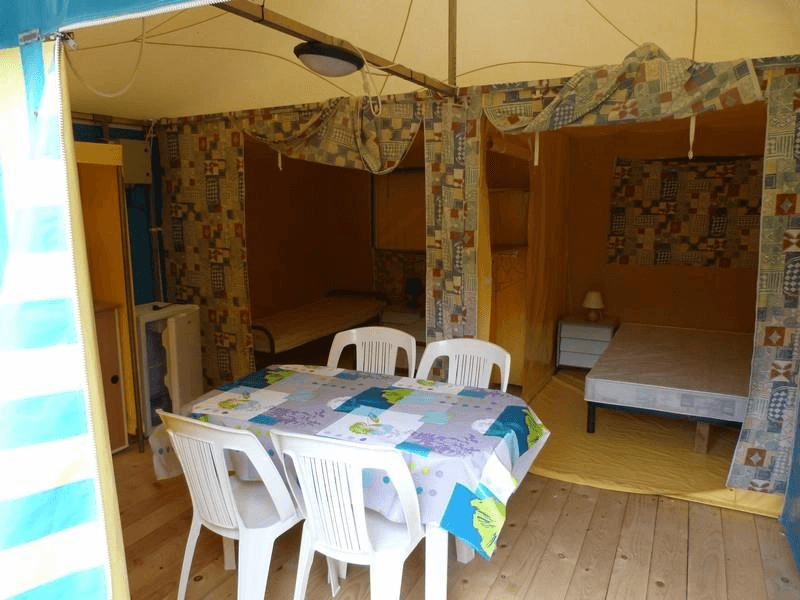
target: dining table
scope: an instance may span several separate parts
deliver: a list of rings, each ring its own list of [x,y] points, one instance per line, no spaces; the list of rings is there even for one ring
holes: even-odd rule
[[[457,538],[458,561],[469,561],[476,552],[488,560],[493,554],[505,519],[507,502],[522,480],[551,433],[522,398],[499,390],[455,385],[437,381],[311,365],[272,365],[204,394],[189,409],[192,417],[223,426],[246,429],[255,434],[279,468],[283,468],[270,440],[271,428],[370,444],[391,445],[402,453],[415,485],[426,535],[425,568],[425,599],[444,600],[447,587],[448,533]],[[364,473],[365,505],[392,520],[403,521],[402,510],[390,481],[378,473]]]

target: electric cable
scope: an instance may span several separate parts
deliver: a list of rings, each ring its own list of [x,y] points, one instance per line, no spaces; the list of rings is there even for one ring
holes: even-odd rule
[[[143,17],[141,20],[142,26],[142,30],[138,54],[135,66],[131,77],[127,84],[117,91],[113,92],[104,92],[95,88],[82,77],[73,64],[70,57],[70,52],[64,53],[68,66],[77,79],[92,92],[100,97],[112,99],[121,96],[127,92],[136,79],[140,69],[141,62],[145,40],[145,21]]]
[[[584,0],[593,10],[619,33],[637,47],[641,45],[635,41],[625,33],[617,26],[604,14],[589,0]]]
[[[397,60],[400,48],[404,38],[413,5],[413,0],[410,0],[407,11],[403,26],[392,60],[393,62]],[[380,90],[380,94],[383,94],[385,87],[388,82],[388,77],[384,81],[382,85]],[[397,63],[392,64],[394,65],[388,65],[384,68],[391,66],[395,66]]]

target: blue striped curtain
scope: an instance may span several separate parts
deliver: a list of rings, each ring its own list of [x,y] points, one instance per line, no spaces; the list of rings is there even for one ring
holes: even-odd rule
[[[71,214],[63,132],[61,76],[52,43],[37,43],[0,51],[3,93],[0,97],[0,245],[0,475],[0,598],[35,600],[50,598],[110,599],[112,592],[108,530],[105,523],[103,486],[114,486],[113,478],[102,477],[95,436],[107,436],[104,430],[94,431],[89,383],[99,367],[86,364],[86,350],[79,310],[86,286],[81,287],[71,229],[75,217]]]

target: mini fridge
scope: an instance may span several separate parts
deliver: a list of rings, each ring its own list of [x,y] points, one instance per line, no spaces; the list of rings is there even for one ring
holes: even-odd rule
[[[172,304],[160,302],[154,302],[136,306],[140,358],[141,362],[140,398],[144,416],[144,433],[147,437],[154,427],[161,423],[155,411],[158,407],[176,413],[181,413],[183,408],[191,403],[204,392],[203,385],[199,315],[199,306],[190,304]]]

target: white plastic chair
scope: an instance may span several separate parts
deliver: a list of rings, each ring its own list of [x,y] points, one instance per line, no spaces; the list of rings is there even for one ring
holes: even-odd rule
[[[411,335],[403,331],[393,328],[377,326],[371,326],[347,330],[337,333],[332,343],[327,365],[329,367],[337,367],[343,350],[347,346],[352,344],[356,345],[356,370],[379,374],[394,375],[396,365],[398,350],[402,348],[405,352],[409,367],[409,376],[413,376],[416,363],[416,339]]]
[[[370,566],[371,599],[400,599],[403,565],[408,556],[424,536],[415,486],[408,467],[399,451],[393,447],[368,445],[277,430],[273,429],[270,433],[276,449],[284,465],[291,488],[306,517],[303,528],[294,600],[304,600],[314,553],[319,552],[342,564],[351,563]],[[383,471],[397,492],[405,519],[405,523],[396,523],[364,506],[363,471],[367,469]]]
[[[493,364],[499,365],[501,380],[500,389],[505,392],[508,384],[511,357],[507,351],[498,345],[491,342],[468,338],[457,338],[437,341],[428,343],[422,355],[416,375],[417,379],[423,379],[428,377],[436,359],[442,357],[448,357],[448,383],[476,387],[489,388]]]
[[[214,425],[169,413],[158,408],[157,412],[164,423],[183,470],[192,501],[193,514],[179,582],[178,599],[184,600],[195,547],[202,525],[222,536],[225,543],[226,567],[233,566],[230,553],[234,539],[239,539],[239,567],[237,583],[237,599],[264,599],[273,545],[276,538],[302,519],[277,468],[253,433]],[[246,454],[262,481],[243,481],[229,474],[224,450],[235,450]]]

